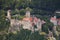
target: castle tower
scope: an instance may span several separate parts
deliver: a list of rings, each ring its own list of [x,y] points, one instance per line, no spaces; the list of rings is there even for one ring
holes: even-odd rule
[[[26,8],[26,12],[25,16],[29,18],[30,18],[30,13],[31,9],[28,7]]]
[[[28,17],[30,18],[30,11],[26,11],[26,15],[25,13],[26,17]]]
[[[10,19],[11,19],[11,10],[8,10],[7,13],[7,18]]]

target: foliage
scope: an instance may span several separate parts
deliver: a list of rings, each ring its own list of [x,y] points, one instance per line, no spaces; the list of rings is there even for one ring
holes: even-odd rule
[[[43,32],[41,32],[40,35],[46,35],[45,31]]]
[[[13,17],[12,15],[12,19],[16,19],[21,20],[26,16],[17,15],[14,15]]]
[[[31,9],[32,9],[31,13],[34,15],[35,15],[39,18],[40,18],[45,21],[46,21],[46,25],[45,23],[42,29],[44,32],[48,33],[48,27],[50,31],[53,26],[53,24],[49,21],[49,17],[48,16],[51,15],[55,15],[53,14],[55,10],[60,9],[59,2],[60,4],[60,1],[58,0],[0,0],[0,31],[8,30],[9,26],[9,22],[7,21],[6,20],[5,14],[6,12],[4,11],[8,11],[6,10],[11,9],[12,10],[12,14],[10,15],[16,15],[14,14],[23,15],[24,15],[26,10],[25,10],[28,6],[30,10]],[[22,29],[20,33],[19,31],[19,33],[15,35],[11,33],[5,37],[7,37],[8,38],[5,40],[9,40],[7,39],[11,40],[45,40],[44,37],[45,36],[40,35],[36,32],[37,33],[29,34],[32,32],[24,30],[23,30]],[[17,16],[17,17],[19,20],[25,17],[23,16]],[[2,36],[0,36],[0,40],[3,40],[2,38],[4,37]],[[44,15],[42,16],[37,16],[39,15]],[[17,18],[15,16],[13,17]],[[43,16],[46,15],[47,15],[47,16]],[[57,16],[58,16],[58,15],[57,14]],[[59,16],[60,16],[60,15],[59,14]]]
[[[9,22],[7,21],[6,20],[5,14],[3,13],[5,13],[4,10],[0,10],[0,31],[5,30],[7,30],[9,26]]]
[[[15,8],[20,9],[24,8],[22,9],[24,9],[28,7],[32,8],[33,10],[35,8],[37,12],[38,8],[39,10],[43,10],[50,11],[50,12],[55,10],[59,8],[59,5],[56,5],[60,2],[57,0],[0,0],[1,7],[0,5],[1,9],[5,9],[5,10],[10,8],[13,9],[17,9]]]
[[[7,35],[9,36],[8,39],[9,40],[46,40],[42,34],[41,36],[38,32],[32,33],[30,33],[32,32],[28,30],[24,30],[22,29],[21,31],[16,34],[9,33],[11,34]],[[7,40],[7,39],[6,38],[6,40]]]
[[[21,9],[19,12],[20,12],[20,15],[25,15],[25,9]]]
[[[49,34],[48,27],[45,23],[42,27],[42,31],[47,33],[48,35],[48,32]]]

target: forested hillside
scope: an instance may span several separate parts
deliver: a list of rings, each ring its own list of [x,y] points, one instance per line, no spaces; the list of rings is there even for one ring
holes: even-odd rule
[[[0,0],[0,40],[47,40],[45,36],[45,34],[48,34],[48,30],[49,32],[48,28],[53,26],[53,25],[50,21],[50,17],[56,15],[55,11],[59,10],[60,12],[60,0]],[[8,33],[8,30],[10,26],[10,20],[7,21],[6,17],[7,15],[7,11],[10,10],[11,10],[11,15],[13,15],[17,14],[20,15],[20,19],[18,18],[20,20],[21,19],[25,17],[24,16],[26,11],[26,8],[30,8],[29,9],[31,13],[31,15],[35,15],[37,17],[42,19],[40,20],[43,20],[47,23],[43,25],[45,26],[42,27],[45,27],[41,29],[45,32],[42,32],[42,35],[39,34],[38,31],[34,33],[31,33],[31,31],[22,29],[20,29],[20,32],[16,31],[18,32],[14,34],[12,33]],[[58,36],[55,35],[55,38],[58,40],[60,40]],[[60,14],[57,14],[58,19],[60,16]],[[12,16],[12,17],[13,17],[14,16]],[[59,26],[59,28],[60,28],[60,27]],[[60,30],[59,29],[59,31],[60,31]]]
[[[0,0],[0,10],[5,10],[5,11],[9,9],[17,11],[14,9],[18,9],[20,11],[22,9],[24,9],[28,7],[32,9],[33,10],[32,13],[35,14],[41,14],[39,13],[44,14],[48,14],[55,13],[53,12],[60,9],[60,5],[58,4],[60,4],[60,0]],[[45,12],[42,12],[43,11]]]

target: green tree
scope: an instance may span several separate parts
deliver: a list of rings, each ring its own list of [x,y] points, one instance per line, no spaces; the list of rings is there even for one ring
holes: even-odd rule
[[[8,21],[6,21],[5,11],[4,10],[0,10],[0,31],[4,31],[8,29],[9,25]]]

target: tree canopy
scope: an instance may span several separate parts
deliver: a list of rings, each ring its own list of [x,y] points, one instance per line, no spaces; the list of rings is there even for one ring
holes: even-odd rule
[[[4,10],[0,10],[0,31],[6,31],[6,28],[7,30],[9,26],[9,22],[7,20],[6,22],[6,17],[4,13],[6,12]]]

